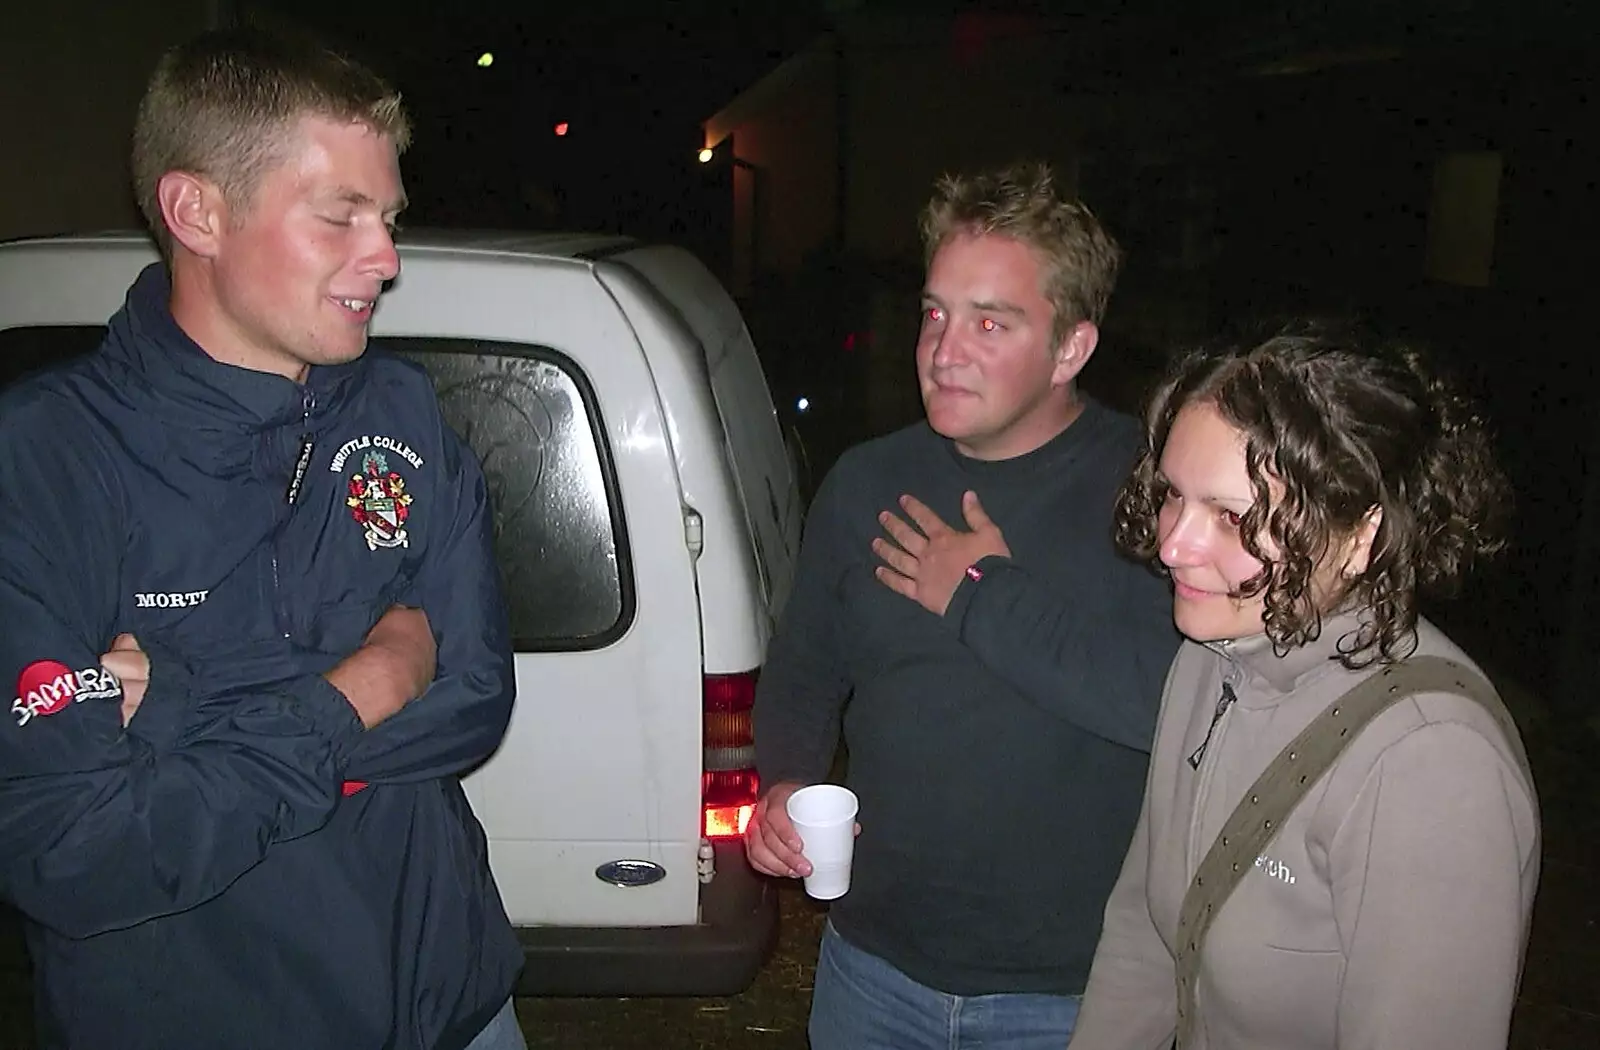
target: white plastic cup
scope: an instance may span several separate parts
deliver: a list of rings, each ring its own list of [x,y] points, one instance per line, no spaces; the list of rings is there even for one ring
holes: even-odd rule
[[[854,793],[845,787],[829,784],[817,784],[797,790],[789,798],[786,805],[787,813],[803,841],[802,854],[812,867],[812,874],[804,879],[806,893],[820,900],[832,900],[843,896],[849,889],[858,801]]]

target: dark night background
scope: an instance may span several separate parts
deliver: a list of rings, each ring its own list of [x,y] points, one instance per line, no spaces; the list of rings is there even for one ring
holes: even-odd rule
[[[347,47],[402,88],[418,130],[405,166],[413,203],[406,221],[421,225],[603,229],[650,237],[697,238],[713,204],[693,155],[701,146],[700,122],[828,25],[821,4],[733,4],[694,0],[666,3],[591,0],[575,5],[404,0],[381,7],[339,7],[314,0],[274,0],[253,7],[270,19],[285,16]],[[493,65],[481,69],[476,61],[484,51],[493,54]],[[553,128],[564,121],[569,134],[557,137]]]

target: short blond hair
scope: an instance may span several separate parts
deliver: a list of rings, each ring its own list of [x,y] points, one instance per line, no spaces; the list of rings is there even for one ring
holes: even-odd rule
[[[1043,293],[1054,309],[1052,339],[1058,346],[1078,323],[1088,321],[1098,325],[1103,318],[1121,265],[1121,249],[1085,204],[1059,194],[1051,168],[1041,163],[1023,163],[974,175],[948,174],[940,178],[920,220],[925,265],[930,265],[938,249],[954,235],[1003,235],[1025,244],[1039,255],[1043,271]]]
[[[164,255],[171,256],[171,236],[163,218],[157,192],[159,180],[170,171],[184,171],[216,182],[231,207],[246,211],[262,176],[284,161],[295,125],[306,116],[361,123],[392,140],[401,153],[410,143],[410,123],[398,92],[365,67],[307,39],[253,29],[208,32],[168,51],[158,63],[139,107],[133,136],[132,175],[138,206]]]

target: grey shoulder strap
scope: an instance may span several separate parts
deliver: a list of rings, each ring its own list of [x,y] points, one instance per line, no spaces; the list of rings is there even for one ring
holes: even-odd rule
[[[1385,667],[1362,681],[1333,703],[1280,752],[1245,794],[1202,861],[1186,893],[1179,915],[1175,961],[1178,999],[1177,1044],[1179,1050],[1191,1045],[1195,1018],[1195,988],[1202,946],[1212,920],[1287,818],[1365,726],[1400,699],[1421,693],[1444,692],[1465,696],[1481,704],[1498,723],[1525,772],[1528,766],[1517,727],[1490,684],[1470,669],[1442,657],[1416,657]]]

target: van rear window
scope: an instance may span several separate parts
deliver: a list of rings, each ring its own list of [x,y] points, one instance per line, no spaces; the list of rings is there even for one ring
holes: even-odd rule
[[[593,391],[576,363],[551,348],[493,341],[417,337],[381,339],[382,345],[423,366],[433,378],[445,419],[480,456],[495,511],[497,552],[514,640],[518,651],[593,649],[609,644],[625,632],[633,613],[632,579],[613,466]]]

